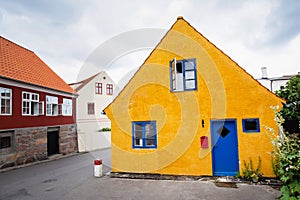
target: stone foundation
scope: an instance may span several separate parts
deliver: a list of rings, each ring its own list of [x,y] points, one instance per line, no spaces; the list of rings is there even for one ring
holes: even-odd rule
[[[76,125],[62,125],[64,126],[60,126],[59,137],[59,152],[64,155],[76,152],[78,152],[77,133],[76,129]]]
[[[47,159],[48,158],[47,151],[47,127],[36,127],[30,128],[18,129],[14,130],[13,143],[13,149],[11,152],[5,153],[0,154],[0,169],[2,169],[30,163]],[[78,151],[76,126],[74,123],[70,125],[63,125],[59,127],[59,153],[64,154],[62,155],[73,153]]]

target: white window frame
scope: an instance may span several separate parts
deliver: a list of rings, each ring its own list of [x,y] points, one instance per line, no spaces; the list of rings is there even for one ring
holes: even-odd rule
[[[0,107],[1,105],[0,111],[0,115],[12,115],[12,89],[1,87],[0,88]],[[6,113],[6,108],[8,105],[6,105],[6,101],[9,100],[9,109],[9,113]],[[2,96],[2,93],[7,93],[7,92],[9,93],[9,97],[5,96]],[[4,101],[4,111],[2,114],[2,101]]]
[[[72,108],[73,104],[72,103],[72,99],[63,98],[62,111],[62,115],[65,116],[72,116]]]
[[[46,95],[46,116],[58,116],[59,112],[59,110],[58,97]],[[49,111],[51,112],[48,112]]]
[[[39,114],[39,94],[35,93],[34,93],[23,91],[22,94],[22,116],[38,116]],[[27,104],[25,108],[24,103],[26,103]],[[26,98],[24,98],[24,95],[26,95]],[[24,109],[26,108],[26,112],[23,111],[25,111]]]

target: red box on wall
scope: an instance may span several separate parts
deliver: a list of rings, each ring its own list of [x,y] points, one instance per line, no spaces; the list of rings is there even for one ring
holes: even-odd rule
[[[200,139],[201,148],[208,148],[208,137],[206,136],[201,136]]]

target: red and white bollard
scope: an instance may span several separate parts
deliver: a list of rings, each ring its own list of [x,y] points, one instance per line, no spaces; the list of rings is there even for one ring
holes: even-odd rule
[[[97,177],[101,177],[102,175],[102,160],[94,160],[94,176]]]

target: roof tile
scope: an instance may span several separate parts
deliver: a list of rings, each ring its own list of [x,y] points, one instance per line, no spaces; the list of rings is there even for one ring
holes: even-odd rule
[[[33,52],[4,38],[0,36],[0,76],[40,86],[64,92],[76,94],[76,92],[62,79],[46,64]]]

